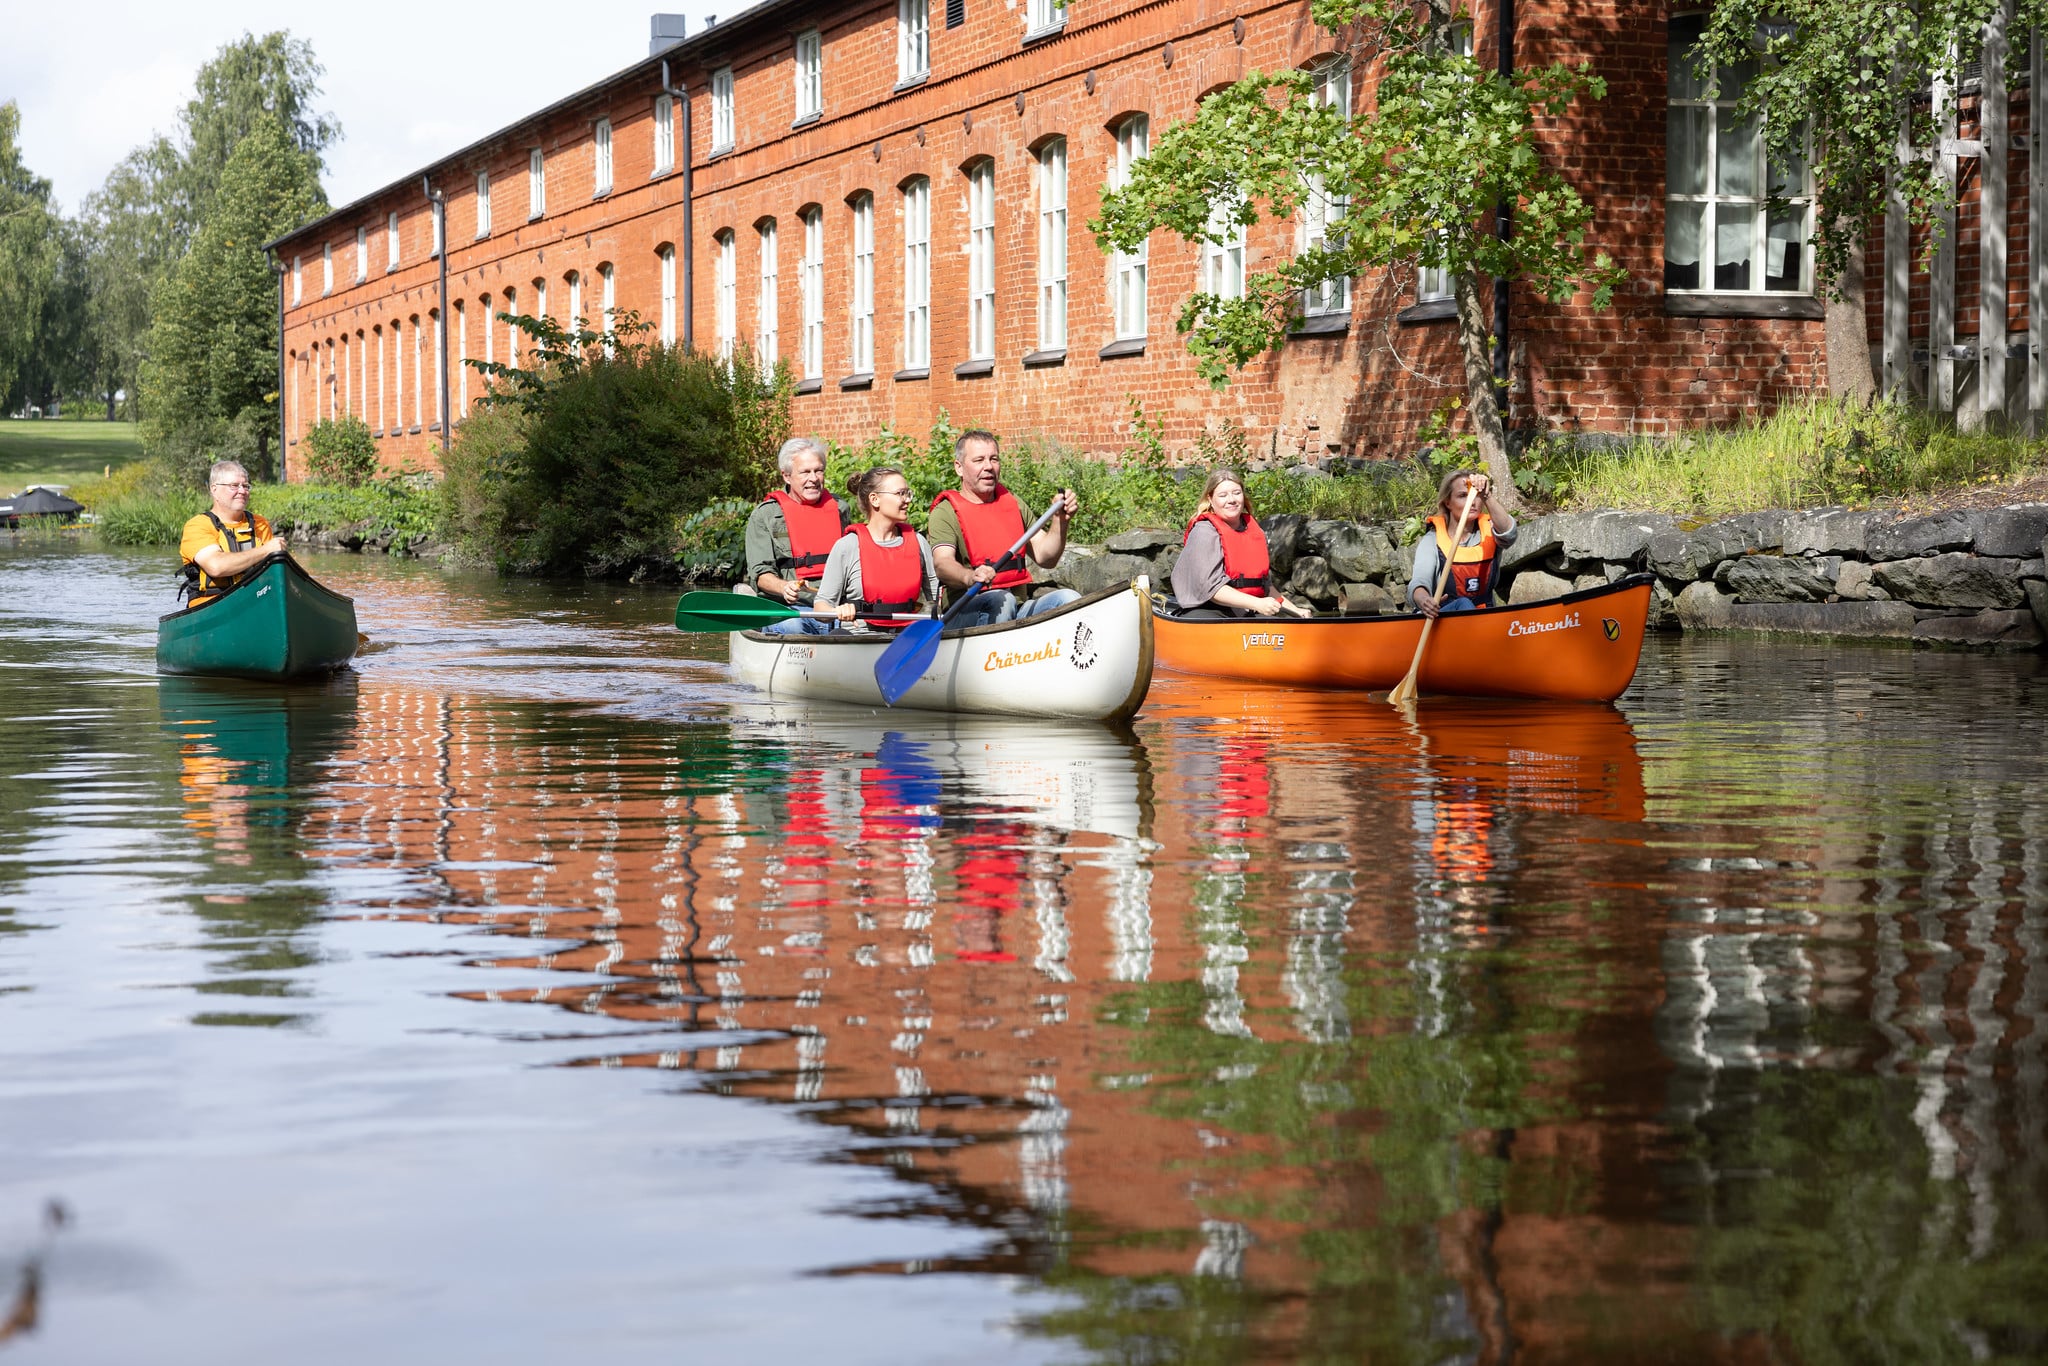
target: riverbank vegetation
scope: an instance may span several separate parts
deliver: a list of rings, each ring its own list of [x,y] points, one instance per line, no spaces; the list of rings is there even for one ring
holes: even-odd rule
[[[439,518],[439,500],[430,482],[412,475],[353,485],[303,483],[287,484],[258,483],[251,491],[251,505],[275,526],[298,535],[343,532],[405,551],[435,539]],[[117,545],[175,548],[185,522],[208,507],[208,494],[159,462],[140,461],[73,485],[68,495],[85,505],[103,539]]]

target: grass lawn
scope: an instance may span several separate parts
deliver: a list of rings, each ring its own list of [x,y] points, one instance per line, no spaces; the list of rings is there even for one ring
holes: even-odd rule
[[[33,484],[70,485],[89,475],[98,477],[104,468],[139,460],[142,456],[136,425],[126,422],[0,419],[0,496],[15,494]]]

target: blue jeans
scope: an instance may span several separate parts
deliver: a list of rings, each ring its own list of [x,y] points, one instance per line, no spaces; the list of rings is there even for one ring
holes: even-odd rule
[[[1058,588],[1033,599],[1021,600],[1010,591],[985,589],[955,615],[949,624],[954,629],[1003,623],[1024,619],[1056,610],[1078,600],[1081,595],[1073,589]]]
[[[773,622],[763,628],[764,633],[775,634],[830,634],[837,624],[832,618],[796,617]]]
[[[1441,603],[1439,607],[1439,612],[1458,612],[1475,610],[1476,605],[1470,598],[1460,596]]]

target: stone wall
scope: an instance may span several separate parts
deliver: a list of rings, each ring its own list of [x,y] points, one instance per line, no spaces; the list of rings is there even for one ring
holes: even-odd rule
[[[1541,601],[1643,572],[1655,576],[1651,624],[1659,629],[1758,632],[2002,650],[2040,649],[2048,634],[2048,502],[1917,515],[1843,508],[1749,513],[1690,527],[1667,515],[1625,512],[1569,513],[1527,519],[1502,558],[1501,597],[1511,605]],[[1393,526],[1279,516],[1266,520],[1275,573],[1288,592],[1323,609],[1358,615],[1399,611],[1415,547]],[[1144,573],[1162,587],[1179,552],[1178,533],[1136,530],[1112,538],[1101,547],[1073,547],[1049,579],[1087,592]]]

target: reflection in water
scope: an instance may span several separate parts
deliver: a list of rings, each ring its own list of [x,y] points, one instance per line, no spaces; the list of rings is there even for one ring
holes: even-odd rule
[[[1134,733],[780,705],[726,690],[714,665],[667,655],[624,682],[634,653],[688,646],[633,636],[635,604],[535,611],[527,634],[467,597],[435,637],[437,580],[403,578],[387,648],[327,691],[262,691],[140,676],[70,699],[62,683],[0,675],[11,718],[58,716],[62,747],[5,750],[9,819],[0,826],[0,994],[54,991],[12,947],[87,920],[106,876],[199,936],[199,995],[290,998],[176,1020],[306,1026],[241,1038],[312,1050],[346,980],[399,1041],[323,1063],[382,1070],[417,1047],[418,992],[388,962],[350,968],[328,952],[342,932],[376,932],[452,955],[434,1000],[538,1075],[660,1087],[661,1103],[797,1116],[820,1141],[747,1196],[751,1218],[773,1221],[798,1166],[872,1178],[811,1199],[857,1230],[798,1259],[912,1332],[880,1338],[912,1360],[1018,1353],[1124,1361],[2028,1360],[2048,1356],[2048,1315],[2029,1291],[2048,1274],[2048,769],[2032,731],[2044,702],[2040,663],[1704,642],[1659,645],[1624,707],[1426,702],[1412,720],[1358,698],[1163,683]],[[920,1294],[1008,1286],[1007,1324],[934,1328]],[[757,1313],[706,1335],[740,1351],[764,1328]],[[650,1157],[616,1177],[696,1187]],[[1929,733],[1929,703],[1984,721]],[[898,1233],[945,1227],[943,1254]]]

